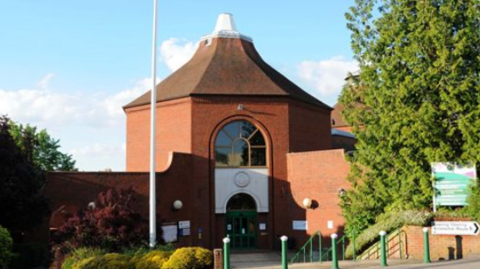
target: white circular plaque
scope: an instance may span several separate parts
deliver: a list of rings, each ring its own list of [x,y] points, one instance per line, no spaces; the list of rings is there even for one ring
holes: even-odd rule
[[[246,187],[250,182],[250,178],[248,174],[244,172],[240,172],[235,175],[234,180],[235,185],[236,185],[239,187]]]

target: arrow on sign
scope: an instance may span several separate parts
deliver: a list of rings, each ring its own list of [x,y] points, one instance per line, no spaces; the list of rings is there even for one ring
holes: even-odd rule
[[[477,236],[479,233],[480,227],[478,222],[468,221],[433,221],[432,224],[432,235],[470,235]]]

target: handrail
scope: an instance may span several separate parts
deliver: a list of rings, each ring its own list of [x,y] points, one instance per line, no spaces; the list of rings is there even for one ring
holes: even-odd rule
[[[345,260],[345,250],[346,242],[345,242],[348,238],[348,236],[346,234],[338,240],[335,247],[338,247],[339,244],[342,244],[342,256],[341,254],[342,260]],[[323,256],[321,256],[320,260],[324,260],[323,258],[325,257],[328,261],[328,256],[329,254],[332,250],[333,246],[331,246],[326,252]],[[353,241],[355,244],[355,236],[353,236]],[[354,252],[354,256],[353,260],[355,260],[355,254]]]
[[[398,243],[399,249],[398,247],[399,255],[400,259],[403,259],[403,256],[402,243],[404,243],[402,239],[402,230],[400,229],[396,229],[387,235],[387,241],[386,245],[387,249],[387,253],[390,253],[390,245],[389,243],[396,239],[398,235]],[[378,241],[370,247],[357,257],[358,260],[366,259],[370,259],[373,255],[374,256],[378,259],[380,250],[380,242]]]
[[[308,262],[314,262],[313,258],[313,254],[314,250],[313,243],[314,239],[318,236],[319,262],[322,262],[322,235],[320,230],[316,232],[315,232],[299,250],[293,257],[290,261],[290,263],[299,262],[300,260],[301,254],[303,254],[303,263],[307,262],[307,249],[308,251],[309,257]]]
[[[325,251],[322,247],[322,236],[321,231],[316,231],[299,250],[293,257],[289,263],[302,262],[302,254],[303,256],[303,262],[320,262],[320,263],[324,261],[329,260],[329,256],[332,250],[332,246]],[[338,240],[336,247],[338,247],[341,243],[342,251],[341,258],[345,261],[345,251],[347,243],[350,243],[350,240],[352,239],[354,251],[353,258],[354,262],[356,259],[355,242],[356,238],[354,232],[350,238],[348,235],[345,235]],[[314,260],[314,246],[313,241],[318,235],[318,259]]]

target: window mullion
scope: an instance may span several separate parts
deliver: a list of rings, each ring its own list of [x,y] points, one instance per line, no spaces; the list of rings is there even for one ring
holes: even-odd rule
[[[248,138],[247,140],[249,141],[258,131],[258,128],[253,132],[252,133]]]

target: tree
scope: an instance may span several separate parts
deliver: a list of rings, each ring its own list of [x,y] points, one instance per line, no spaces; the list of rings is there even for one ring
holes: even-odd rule
[[[11,232],[14,239],[18,237],[22,232],[36,225],[41,222],[48,213],[48,206],[47,199],[39,194],[39,190],[42,186],[44,179],[43,172],[39,171],[27,158],[15,143],[11,135],[9,119],[3,115],[0,119],[0,219],[0,225],[6,228]]]
[[[63,153],[60,150],[59,140],[51,137],[45,129],[38,131],[36,127],[31,126],[28,124],[24,126],[13,122],[11,122],[11,133],[16,143],[22,150],[31,162],[43,171],[76,171],[75,162],[71,155]]]
[[[354,188],[343,198],[343,206],[348,228],[362,229],[376,221],[375,217],[384,212],[408,209],[431,208],[432,196],[430,161],[478,161],[480,157],[480,71],[480,2],[476,0],[467,1],[461,0],[356,0],[354,5],[346,15],[348,22],[347,27],[352,31],[352,47],[360,67],[360,75],[357,83],[344,88],[339,101],[345,106],[344,119],[351,125],[358,140],[356,153],[353,158],[349,178]]]

